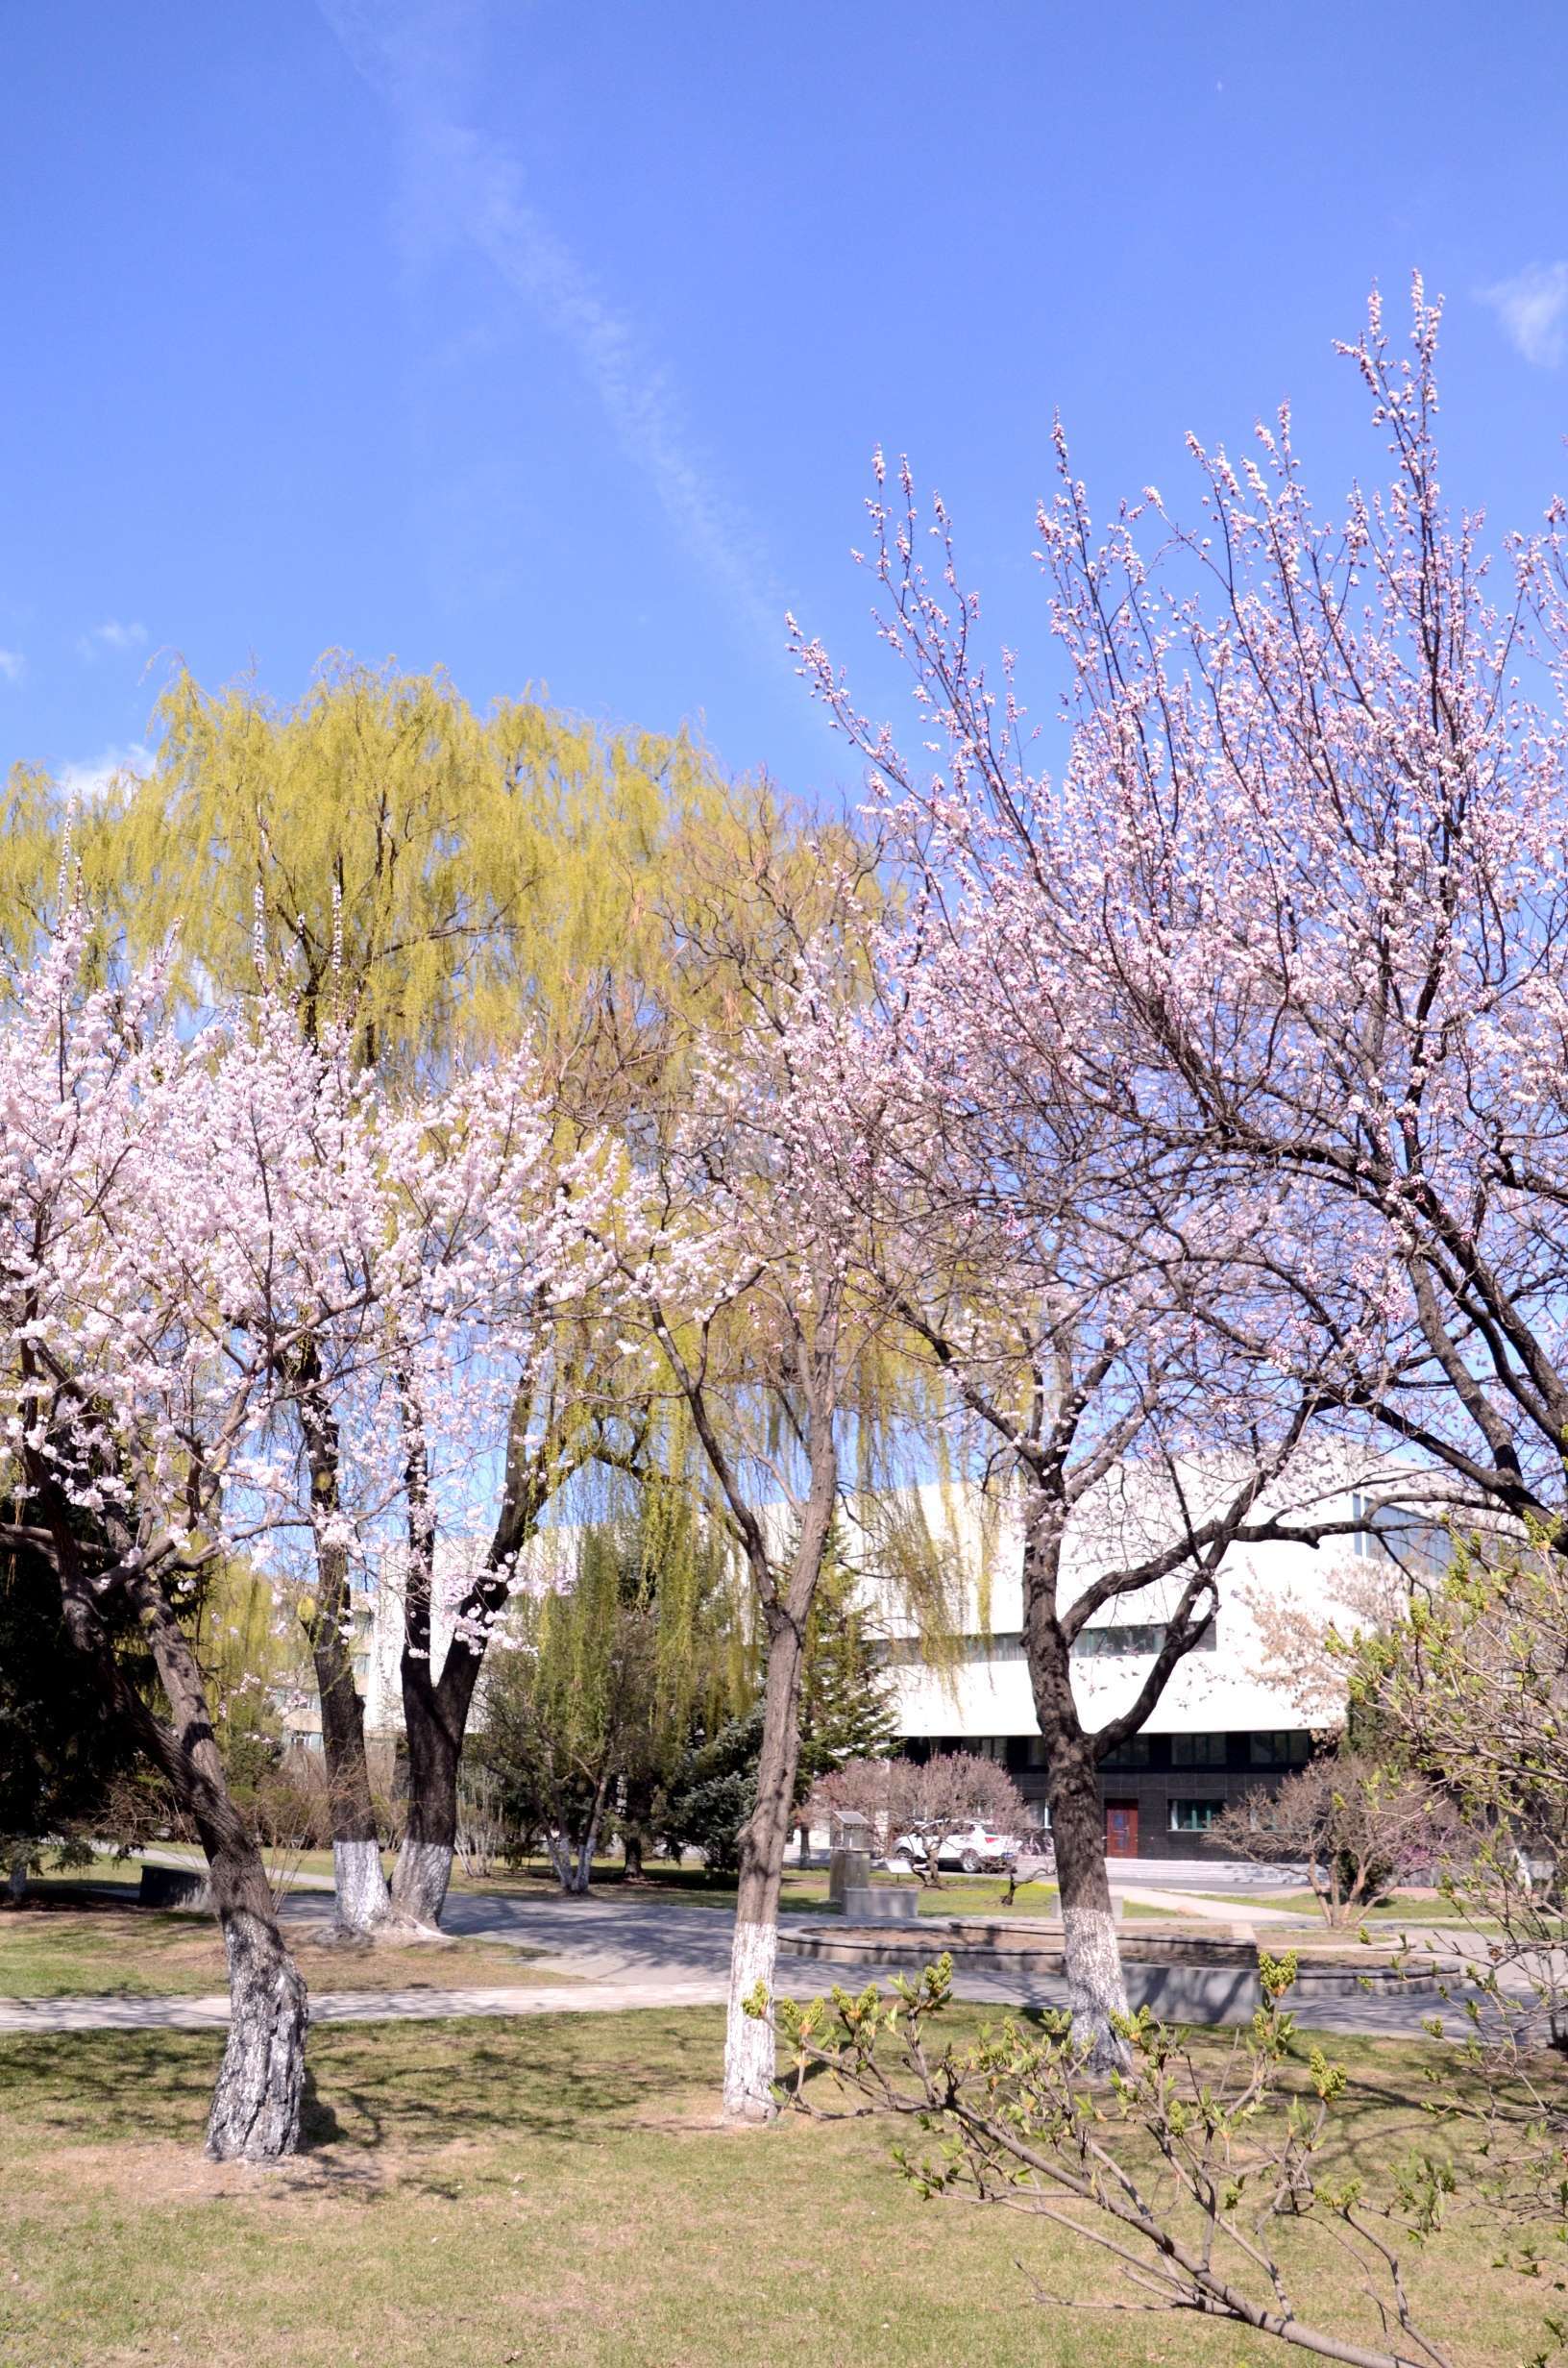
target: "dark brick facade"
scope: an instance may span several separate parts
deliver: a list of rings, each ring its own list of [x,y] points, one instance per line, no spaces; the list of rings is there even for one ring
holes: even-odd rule
[[[1305,1731],[1285,1730],[1262,1734],[1242,1731],[1194,1737],[1143,1735],[1101,1766],[1101,1803],[1136,1812],[1137,1856],[1140,1859],[1188,1859],[1215,1855],[1198,1822],[1207,1804],[1217,1809],[1258,1788],[1275,1791],[1286,1774],[1311,1757],[1312,1739]],[[903,1748],[921,1759],[936,1751],[976,1751],[1005,1764],[1026,1800],[1044,1804],[1046,1783],[1039,1736],[910,1739]],[[1115,1820],[1117,1832],[1126,1836],[1126,1817]]]

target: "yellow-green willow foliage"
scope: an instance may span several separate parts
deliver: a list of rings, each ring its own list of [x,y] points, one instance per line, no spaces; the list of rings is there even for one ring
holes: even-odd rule
[[[254,986],[258,933],[270,966],[293,986],[307,1019],[331,998],[349,999],[366,1057],[408,1057],[506,1041],[526,1028],[558,1048],[573,1041],[595,999],[660,958],[659,881],[682,821],[720,817],[724,788],[709,756],[686,735],[600,730],[524,698],[478,715],[441,672],[416,676],[330,660],[298,704],[282,706],[244,682],[212,695],[181,673],[158,703],[155,764],[109,827],[118,857],[122,921],[132,951],[147,950],[178,926],[187,980],[202,1000]]]
[[[648,1798],[668,1777],[696,1732],[710,1733],[750,1703],[758,1685],[758,1657],[744,1575],[687,1488],[653,1480],[642,1492],[640,1505],[578,1528],[563,1583],[542,1593],[521,1592],[510,1608],[487,1682],[487,1740],[478,1753],[495,1773],[531,1774],[542,1797],[584,1783],[622,1785]],[[519,1764],[503,1772],[499,1761],[508,1757]]]
[[[91,907],[100,912],[117,900],[112,828],[117,819],[121,792],[112,785],[102,803],[80,808],[67,827],[68,800],[48,774],[39,767],[14,765],[0,791],[0,953],[11,967],[19,968],[28,962],[61,911],[62,865],[70,868],[64,893],[68,900],[72,882],[79,878]]]
[[[299,998],[306,1024],[329,1004],[354,1012],[362,1058],[398,1064],[531,1036],[563,1066],[592,1038],[598,1073],[648,1060],[652,1035],[667,1057],[688,1020],[740,1011],[737,962],[789,957],[791,930],[830,904],[825,883],[844,861],[860,867],[869,909],[873,867],[844,826],[811,827],[760,782],[729,782],[691,733],[595,727],[527,696],[477,712],[441,670],[420,676],[331,655],[296,703],[273,700],[248,678],[210,692],[182,669],[157,701],[143,775],[123,774],[70,822],[71,858],[104,951],[141,958],[178,932],[177,978],[198,1007],[255,991],[258,963]],[[0,946],[24,957],[56,906],[67,803],[45,774],[18,766],[7,784],[0,865]],[[787,917],[773,893],[781,877],[793,887]]]

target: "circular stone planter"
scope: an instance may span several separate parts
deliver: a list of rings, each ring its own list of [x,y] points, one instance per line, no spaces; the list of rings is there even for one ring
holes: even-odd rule
[[[1065,1976],[1062,1926],[1042,1918],[1021,1922],[922,1919],[919,1931],[883,1925],[793,1929],[787,1944],[792,1955],[843,1967],[920,1969],[946,1952],[958,1975],[967,1970],[1014,1973],[1021,1979],[1060,1980]],[[1217,2022],[1246,2020],[1262,2004],[1256,1938],[1200,1929],[1117,1936],[1130,2002],[1171,2019]],[[1434,1972],[1403,1972],[1387,1951],[1297,1949],[1298,1969],[1289,2003],[1305,2013],[1313,2002],[1368,1995],[1428,1996],[1440,1986]]]

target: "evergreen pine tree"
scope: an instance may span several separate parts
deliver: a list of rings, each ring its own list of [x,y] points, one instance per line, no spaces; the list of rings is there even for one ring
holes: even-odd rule
[[[817,1779],[850,1761],[884,1757],[895,1750],[899,1738],[887,1672],[877,1657],[869,1614],[857,1595],[860,1573],[844,1557],[839,1528],[835,1522],[824,1556],[823,1567],[806,1630],[800,1708],[800,1752],[796,1799],[803,1800]]]

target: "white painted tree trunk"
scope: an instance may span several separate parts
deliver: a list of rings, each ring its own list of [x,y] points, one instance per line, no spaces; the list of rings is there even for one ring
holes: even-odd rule
[[[1081,1906],[1063,1909],[1065,1971],[1067,1979],[1074,2042],[1086,2050],[1090,2068],[1100,2072],[1124,2067],[1128,2060],[1127,2043],[1115,2033],[1112,2017],[1128,2015],[1128,2001],[1114,1915],[1108,1911]]]
[[[371,1840],[333,1840],[333,1858],[337,1923],[341,1931],[369,1936],[386,1922],[390,1909],[390,1896],[382,1869],[379,1843]]]
[[[568,1836],[556,1830],[546,1835],[546,1845],[553,1872],[563,1893],[573,1897],[586,1894],[591,1886],[592,1844],[574,1843]]]
[[[404,1838],[400,1848],[393,1897],[396,1917],[401,1924],[431,1932],[438,1928],[448,1890],[453,1855],[453,1847],[445,1842]]]
[[[732,1945],[724,2062],[723,2109],[727,2118],[753,2121],[772,2120],[778,2110],[772,2092],[776,2059],[774,2032],[771,2018],[778,1937],[776,1922],[743,1922],[737,1919]],[[760,2018],[745,2012],[745,2002],[753,1996],[760,1985],[765,1995],[769,2017]]]

